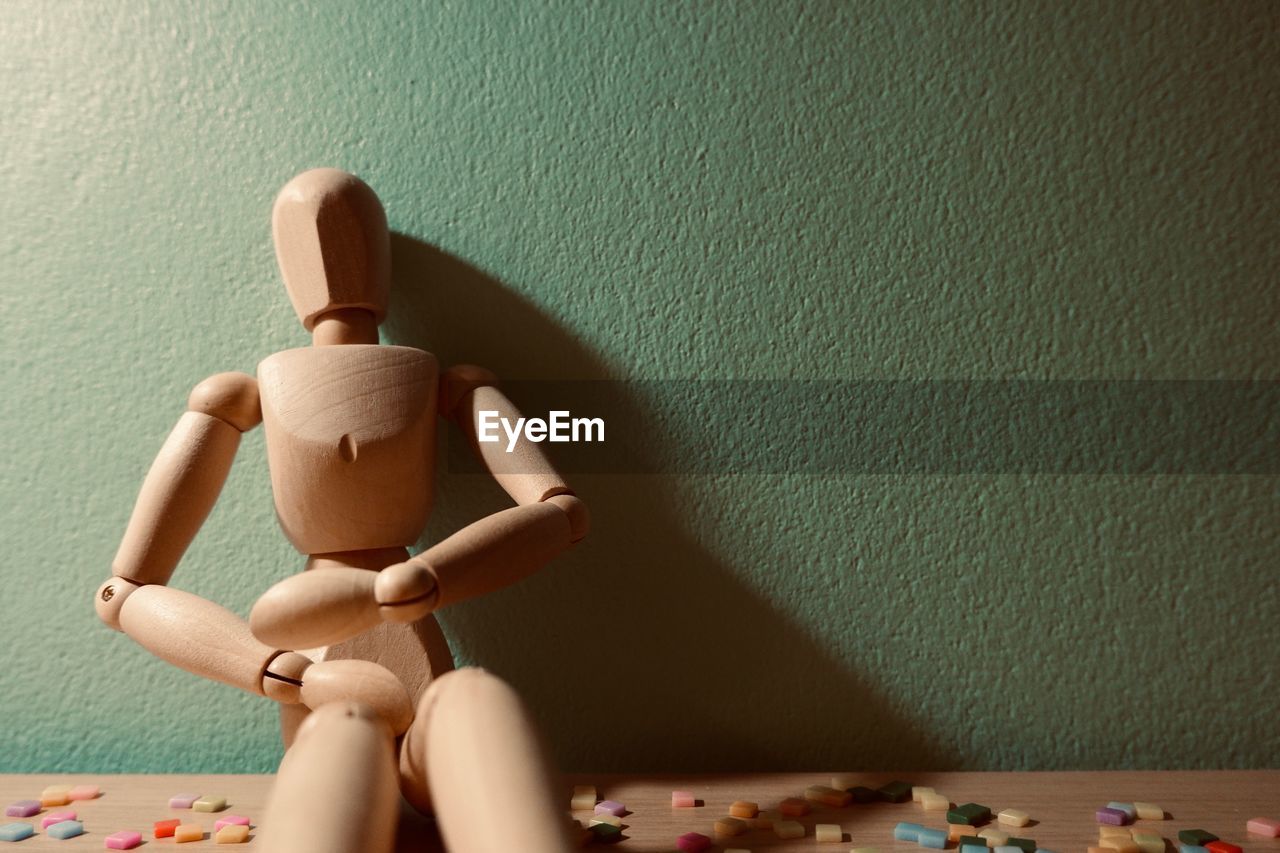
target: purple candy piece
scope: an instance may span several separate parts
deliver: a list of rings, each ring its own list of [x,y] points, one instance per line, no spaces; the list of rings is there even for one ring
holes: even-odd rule
[[[31,800],[21,800],[11,804],[6,808],[5,815],[13,817],[29,817],[39,813],[42,808],[39,801]]]
[[[202,796],[198,793],[180,793],[172,796],[169,801],[169,807],[175,809],[191,809],[194,802]]]
[[[1106,824],[1120,826],[1129,824],[1129,816],[1122,810],[1107,807],[1098,809],[1096,813],[1096,819],[1099,824]]]
[[[620,816],[626,813],[626,809],[624,805],[615,801],[607,800],[597,804],[594,808],[594,814],[607,814],[615,816]]]

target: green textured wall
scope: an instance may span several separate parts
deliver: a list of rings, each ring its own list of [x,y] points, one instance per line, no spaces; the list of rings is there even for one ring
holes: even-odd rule
[[[280,756],[269,704],[167,667],[96,622],[91,608],[145,470],[196,380],[305,342],[275,272],[267,216],[275,190],[300,169],[331,164],[360,174],[381,194],[396,233],[396,316],[384,336],[524,378],[737,379],[1279,379],[1280,14],[1273,3],[590,3],[9,3],[0,8],[0,273],[4,296],[3,523],[0,770],[268,771]],[[564,766],[571,769],[1244,767],[1277,766],[1277,479],[1273,476],[1021,474],[682,474],[575,478],[595,514],[594,537],[531,582],[441,616],[460,661],[483,663],[516,684],[536,710]],[[245,614],[258,593],[301,566],[274,525],[260,433],[247,438],[225,494],[174,582]],[[443,478],[432,538],[504,504],[493,486],[457,473]],[[647,439],[671,455],[693,454],[716,430],[690,417]]]

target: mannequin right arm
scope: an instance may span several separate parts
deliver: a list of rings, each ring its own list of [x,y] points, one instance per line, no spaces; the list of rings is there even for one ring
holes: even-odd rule
[[[301,656],[271,648],[255,640],[242,619],[218,605],[188,593],[166,587],[182,556],[212,509],[228,474],[243,433],[262,421],[256,380],[242,373],[222,373],[209,378],[194,388],[185,412],[166,441],[146,477],[112,567],[113,575],[97,591],[94,605],[103,623],[125,633],[153,654],[188,671],[256,693],[295,703],[301,672],[309,662]]]

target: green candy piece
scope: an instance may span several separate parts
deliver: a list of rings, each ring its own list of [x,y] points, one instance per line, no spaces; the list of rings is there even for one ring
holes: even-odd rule
[[[913,785],[908,782],[898,781],[894,781],[882,786],[877,790],[880,800],[893,803],[901,803],[910,800],[912,795],[911,790]]]
[[[859,786],[847,790],[852,796],[855,803],[866,804],[879,801],[880,797],[879,792],[864,786]]]
[[[591,826],[587,829],[592,833],[594,841],[605,843],[610,843],[618,841],[622,838],[622,831],[620,827],[605,823],[600,823]]]
[[[1008,846],[1013,846],[1021,848],[1026,853],[1035,853],[1037,846],[1035,841],[1030,839],[1011,837],[1004,843]]]
[[[960,836],[956,844],[961,847],[968,844],[986,847],[987,845],[986,839],[979,836]]]
[[[947,819],[949,823],[957,824],[978,825],[986,822],[990,819],[991,813],[988,807],[974,803],[968,803],[959,806],[947,812]]]
[[[1218,836],[1201,829],[1190,829],[1180,831],[1177,836],[1182,843],[1193,846],[1205,846],[1207,843],[1219,840]]]

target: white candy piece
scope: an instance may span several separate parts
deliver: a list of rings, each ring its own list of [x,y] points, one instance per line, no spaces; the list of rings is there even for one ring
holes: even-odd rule
[[[950,809],[951,804],[949,798],[944,795],[936,793],[926,793],[921,796],[920,803],[925,811],[946,811]]]
[[[1136,812],[1137,818],[1144,820],[1164,820],[1165,816],[1165,812],[1163,808],[1155,804],[1143,802],[1134,802],[1133,805]]]
[[[934,788],[921,786],[912,786],[912,798],[915,803],[920,803],[923,795],[936,793]]]
[[[1027,825],[1030,819],[1028,813],[1015,809],[1005,809],[1000,811],[997,817],[998,823],[1016,827],[1023,827]]]
[[[815,840],[820,843],[839,842],[843,840],[843,834],[840,826],[835,824],[816,824],[814,828],[815,830]]]

